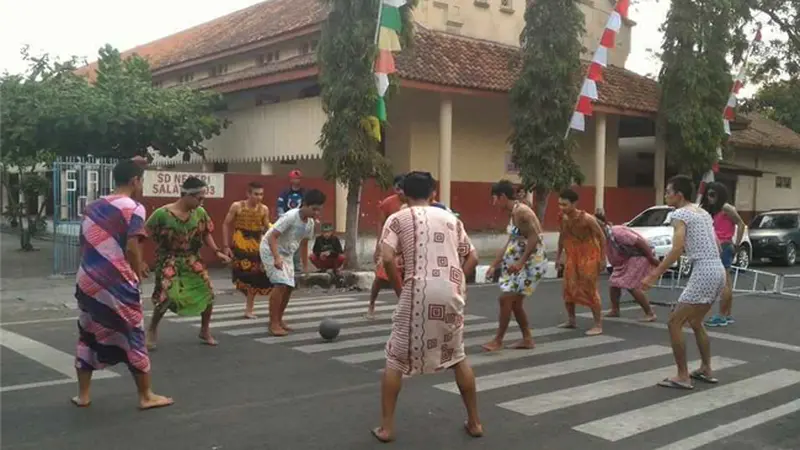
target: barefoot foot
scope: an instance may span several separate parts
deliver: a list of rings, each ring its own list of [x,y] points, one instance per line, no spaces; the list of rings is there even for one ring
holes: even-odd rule
[[[270,326],[268,329],[269,333],[274,336],[278,336],[279,337],[288,335],[288,333],[286,330],[279,326]]]
[[[464,428],[468,435],[475,438],[483,437],[483,429],[481,423],[471,424],[468,421],[464,423]]]
[[[639,319],[639,322],[645,323],[654,322],[657,320],[657,316],[654,314],[646,316],[643,316],[645,317]]]
[[[211,334],[207,332],[208,333],[202,333],[197,337],[201,340],[207,345],[212,346],[217,346],[218,342]]]
[[[387,431],[381,427],[378,427],[371,430],[372,435],[381,442],[385,443],[392,442],[394,438],[393,434]]]
[[[609,310],[606,314],[605,312],[605,317],[620,317],[620,311],[618,310]]]
[[[71,401],[76,407],[82,408],[90,406],[91,402],[91,401],[88,397],[84,398],[80,396],[76,396],[71,399]]]
[[[481,346],[485,350],[483,351],[491,352],[500,350],[504,347],[501,341],[493,340]]]
[[[568,322],[570,321],[563,323],[558,326],[559,328],[574,329],[576,328],[576,324],[573,322]]]
[[[510,348],[515,349],[532,349],[535,347],[535,343],[533,339],[534,338],[529,338],[525,339],[522,339],[514,343]]]
[[[602,328],[598,327],[594,327],[584,333],[587,336],[596,336],[602,334]]]
[[[292,331],[293,329],[286,324],[285,322],[281,322],[280,324],[281,328],[288,332]]]
[[[250,312],[248,312],[244,314],[244,318],[247,319],[256,319],[257,317],[254,313]]]
[[[139,404],[139,410],[145,410],[173,405],[175,401],[171,398],[162,396],[160,395],[152,394],[147,397],[140,399]]]

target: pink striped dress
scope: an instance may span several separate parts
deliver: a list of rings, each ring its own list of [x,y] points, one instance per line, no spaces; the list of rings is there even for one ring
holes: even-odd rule
[[[409,207],[390,216],[385,223],[382,234],[381,242],[393,248],[403,261],[404,272],[401,295],[393,317],[392,332],[385,349],[388,368],[397,370],[406,375],[426,374],[442,371],[466,359],[463,336],[466,289],[466,279],[461,267],[464,260],[474,249],[461,221],[447,211],[433,207]]]
[[[99,199],[86,206],[81,227],[81,261],[76,282],[76,297],[80,311],[78,321],[79,337],[76,356],[76,368],[89,371],[124,362],[133,373],[147,373],[150,369],[150,362],[145,343],[144,318],[140,295],[140,280],[126,259],[125,249],[129,238],[145,236],[145,207],[127,196],[111,195]]]

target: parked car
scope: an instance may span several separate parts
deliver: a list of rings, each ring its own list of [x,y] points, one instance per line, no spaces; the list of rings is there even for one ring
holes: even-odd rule
[[[673,229],[671,225],[671,217],[674,207],[662,205],[648,208],[624,224],[643,236],[649,243],[655,255],[659,260],[663,260],[672,248]],[[741,245],[734,259],[734,265],[743,268],[748,268],[752,258],[753,252],[748,230],[746,226]],[[690,266],[682,259],[673,265],[673,269],[680,266],[680,270],[686,275],[691,271]]]
[[[790,266],[797,263],[797,252],[800,247],[800,210],[773,210],[758,215],[754,218],[749,227],[753,244],[753,256],[758,259],[767,258],[773,261],[778,261],[785,265]]]

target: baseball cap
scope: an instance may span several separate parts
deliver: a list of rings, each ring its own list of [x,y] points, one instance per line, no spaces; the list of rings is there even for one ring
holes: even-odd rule
[[[298,169],[294,169],[289,173],[289,177],[290,179],[301,178],[302,176],[302,172]]]

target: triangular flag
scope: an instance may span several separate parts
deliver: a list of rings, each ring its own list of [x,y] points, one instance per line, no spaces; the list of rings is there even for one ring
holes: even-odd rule
[[[581,91],[581,95],[591,98],[593,100],[598,100],[598,93],[597,86],[595,81],[590,79],[585,79]]]
[[[599,82],[603,82],[602,72],[603,74],[603,66],[600,65],[594,62],[591,62],[589,68],[587,78],[594,81]]]
[[[375,65],[375,72],[378,73],[388,74],[396,72],[394,57],[390,51],[386,50],[379,50],[376,60]]]
[[[594,62],[603,66],[607,66],[608,54],[608,49],[605,47],[599,46],[596,51],[593,58],[593,62]]]
[[[398,8],[406,4],[408,0],[383,0],[382,4],[392,7]]]
[[[724,111],[724,118],[733,121],[737,118],[736,117],[734,109],[730,107],[726,107]]]
[[[727,104],[728,107],[735,108],[737,104],[737,99],[735,95],[733,94],[732,93],[729,97]]]
[[[724,130],[727,135],[731,135],[730,122],[726,119],[723,120]]]
[[[579,112],[575,111],[572,116],[570,124],[570,128],[575,129],[581,131],[585,131],[585,118],[583,114]]]
[[[739,80],[735,80],[733,90],[732,88],[732,92],[737,95],[743,86],[743,81]]]
[[[379,96],[383,97],[385,94],[389,86],[389,82],[388,75],[384,73],[376,73],[374,75]]]
[[[621,17],[617,11],[613,11],[609,16],[606,26],[606,29],[610,29],[616,32],[620,32],[622,22]]]
[[[606,28],[604,31],[600,41],[600,46],[608,48],[614,48],[616,43],[616,35],[617,33],[613,30]]]
[[[590,98],[584,96],[580,96],[576,109],[576,111],[581,113],[587,116],[591,116],[593,112],[592,102]]]
[[[759,30],[758,28],[754,41],[756,42],[760,42],[762,40],[762,36],[761,29],[759,26]]]
[[[628,18],[628,13],[630,2],[630,0],[618,0],[616,4],[614,9],[624,18]]]
[[[381,18],[380,25],[388,28],[394,30],[399,33],[402,29],[402,21],[400,12],[398,8],[384,5],[381,14]]]
[[[378,97],[377,107],[376,111],[376,115],[379,120],[383,122],[385,122],[387,118],[387,113],[385,99],[382,97]]]
[[[379,31],[378,46],[379,50],[397,51],[401,50],[399,39],[397,32],[387,27],[381,26]]]

